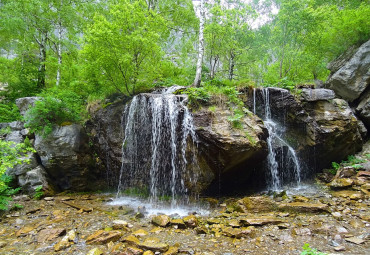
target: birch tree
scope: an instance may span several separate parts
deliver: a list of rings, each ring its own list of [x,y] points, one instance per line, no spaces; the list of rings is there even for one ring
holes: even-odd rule
[[[201,83],[202,68],[204,51],[204,35],[205,15],[205,7],[204,0],[200,0],[200,14],[199,21],[200,19],[199,25],[199,29],[198,48],[198,55],[196,67],[196,72],[195,79],[192,86],[199,87]]]

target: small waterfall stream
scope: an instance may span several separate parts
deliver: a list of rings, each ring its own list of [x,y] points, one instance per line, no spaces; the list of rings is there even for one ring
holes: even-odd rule
[[[147,94],[143,93],[136,96],[132,99],[131,103],[127,104],[122,118],[124,127],[124,140],[122,144],[122,159],[117,196],[123,191],[139,187],[149,193],[150,202],[156,202],[162,199],[170,200],[172,206],[177,206],[179,197],[186,198],[188,194],[185,182],[196,183],[196,171],[189,171],[190,164],[193,169],[197,166],[195,156],[192,152],[193,146],[196,146],[197,139],[194,130],[192,117],[185,103],[187,97],[172,95],[173,86],[170,89],[155,93]]]
[[[275,191],[281,189],[284,184],[292,183],[299,185],[301,181],[301,169],[298,157],[294,149],[289,145],[287,141],[283,139],[284,135],[285,129],[272,119],[269,89],[265,88],[261,90],[263,102],[264,111],[263,113],[264,117],[263,119],[269,134],[267,141],[268,150],[267,165],[269,176],[269,182],[268,184],[269,188]],[[253,93],[253,110],[256,114],[256,91],[254,88]]]

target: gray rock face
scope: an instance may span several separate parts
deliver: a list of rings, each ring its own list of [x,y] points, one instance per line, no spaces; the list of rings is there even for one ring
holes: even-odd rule
[[[15,177],[26,174],[29,171],[37,167],[38,165],[37,158],[36,160],[36,155],[32,153],[28,153],[28,154],[20,158],[20,159],[29,161],[27,162],[29,163],[25,163],[17,165],[14,168],[10,169],[7,170],[6,174],[10,176]]]
[[[369,84],[370,78],[370,40],[369,40],[358,48],[351,58],[346,62],[342,58],[336,59],[337,64],[333,63],[332,73],[329,77],[326,83],[326,87],[334,90],[337,95],[350,102],[355,100],[360,97],[363,92],[365,91]]]
[[[328,100],[333,99],[335,98],[335,94],[333,90],[325,89],[302,89],[302,93],[301,95],[303,100],[306,101],[310,102],[324,100]]]
[[[240,184],[244,181],[252,178],[255,169],[267,154],[267,146],[266,141],[268,134],[261,119],[254,115],[246,115],[241,119],[239,128],[234,128],[228,119],[232,114],[230,110],[222,107],[217,107],[213,112],[205,108],[199,111],[193,113],[194,124],[199,141],[198,148],[198,161],[204,180],[199,182],[199,185],[205,185],[199,189],[204,190],[210,184],[209,190],[216,189],[222,181],[224,189],[232,183],[235,185]],[[232,188],[237,189],[234,185]]]
[[[80,190],[84,190],[87,188],[89,180],[91,174],[90,170],[92,166],[92,159],[88,144],[88,138],[82,126],[81,125],[73,124],[73,125],[57,127],[53,131],[48,137],[44,138],[40,136],[36,135],[35,143],[35,147],[40,157],[42,164],[55,183],[63,190],[67,189]]]
[[[6,136],[5,141],[13,142],[17,144],[20,143],[22,143],[24,140],[23,135],[22,137],[21,131],[12,131]]]
[[[368,128],[370,131],[370,86],[367,90],[359,100],[359,103],[357,107],[356,108],[356,113],[361,119]]]
[[[48,175],[43,167],[39,165],[35,168],[23,174],[18,177],[18,182],[21,187],[22,187],[22,191],[28,193],[33,194],[39,186],[43,186],[43,191],[47,193],[46,194],[51,195],[55,192],[54,191],[51,185],[50,187],[50,180],[48,180]]]
[[[28,109],[33,106],[36,101],[40,99],[40,97],[23,97],[25,98],[20,98],[16,99],[16,104],[19,109],[22,116],[24,116]]]
[[[310,175],[310,172],[322,170],[322,168],[330,166],[333,161],[337,162],[345,159],[348,155],[356,153],[362,148],[362,138],[360,133],[362,132],[361,123],[357,119],[346,101],[338,99],[298,102],[289,91],[277,88],[269,88],[270,103],[272,118],[286,129],[285,140],[297,151],[299,158],[309,166],[305,171]],[[253,109],[253,92],[247,92],[248,98],[246,99],[250,109]],[[264,116],[264,103],[256,105],[256,111],[258,115]],[[264,102],[259,89],[256,93],[257,97],[256,102]]]

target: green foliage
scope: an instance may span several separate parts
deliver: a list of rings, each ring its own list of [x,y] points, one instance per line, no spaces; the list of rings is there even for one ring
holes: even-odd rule
[[[41,184],[40,186],[36,187],[35,192],[34,196],[33,194],[33,199],[38,200],[39,200],[44,196],[43,187]]]
[[[3,136],[11,133],[11,129],[8,125],[8,127],[0,129],[0,136]]]
[[[22,159],[19,157],[23,154],[30,152],[36,152],[33,148],[26,147],[25,144],[16,144],[12,142],[7,142],[0,139],[0,210],[6,210],[8,203],[11,199],[10,196],[16,193],[20,189],[11,189],[8,185],[11,181],[10,177],[5,175],[6,170],[13,167],[18,164],[28,162],[28,160]]]
[[[20,120],[21,116],[19,112],[19,110],[15,104],[7,104],[0,102],[0,123],[6,122],[10,122],[18,120]]]
[[[25,116],[25,120],[26,122],[25,126],[30,128],[31,131],[44,136],[45,137],[52,132],[53,127],[56,125],[62,125],[66,123],[75,123],[81,121],[81,115],[83,112],[83,102],[80,96],[75,93],[71,91],[65,90],[49,90],[44,92],[40,95],[42,99],[35,102],[35,105],[29,110]]]
[[[357,170],[360,169],[362,169],[361,163],[365,163],[367,161],[364,159],[355,157],[354,155],[349,155],[347,159],[348,160],[344,160],[340,163],[334,162],[332,162],[332,166],[333,168],[329,170],[331,174],[336,174],[336,173],[341,167],[350,166]]]
[[[303,247],[302,246],[303,250],[301,253],[301,255],[326,255],[328,254],[317,251],[317,249],[313,248],[312,249],[308,243],[305,243]]]
[[[188,95],[189,104],[192,108],[196,109],[200,107],[202,105],[204,105],[208,103],[211,96],[210,95],[209,91],[204,87],[189,87],[191,88],[187,88],[183,93]]]
[[[4,174],[3,173],[0,177],[0,211],[2,211],[7,210],[9,201],[11,201],[11,196],[17,193],[20,189],[20,188],[15,189],[11,188],[8,186],[11,182],[12,178]]]

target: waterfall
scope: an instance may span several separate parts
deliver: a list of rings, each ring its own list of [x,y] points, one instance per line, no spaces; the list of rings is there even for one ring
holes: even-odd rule
[[[283,138],[285,130],[276,122],[272,119],[269,90],[267,87],[262,90],[262,95],[264,107],[264,122],[269,134],[267,141],[268,150],[267,165],[269,172],[269,178],[270,176],[269,188],[273,190],[277,190],[281,189],[283,184],[290,182],[294,182],[298,185],[301,181],[301,168],[299,162],[298,157],[294,149]],[[256,107],[255,98],[255,90],[253,95],[254,99],[254,106],[253,104],[254,112]],[[284,147],[286,151],[284,154]]]
[[[178,203],[177,197],[186,197],[187,193],[186,183],[194,184],[196,181],[196,171],[190,171],[197,167],[195,155],[192,151],[196,145],[197,140],[194,129],[192,116],[186,106],[186,97],[173,95],[173,88],[157,93],[149,94],[145,93],[137,95],[132,99],[131,103],[127,104],[123,114],[124,138],[122,145],[122,163],[120,173],[117,195],[124,190],[135,188],[139,188],[148,192],[151,203],[164,198],[170,199],[173,206]]]

